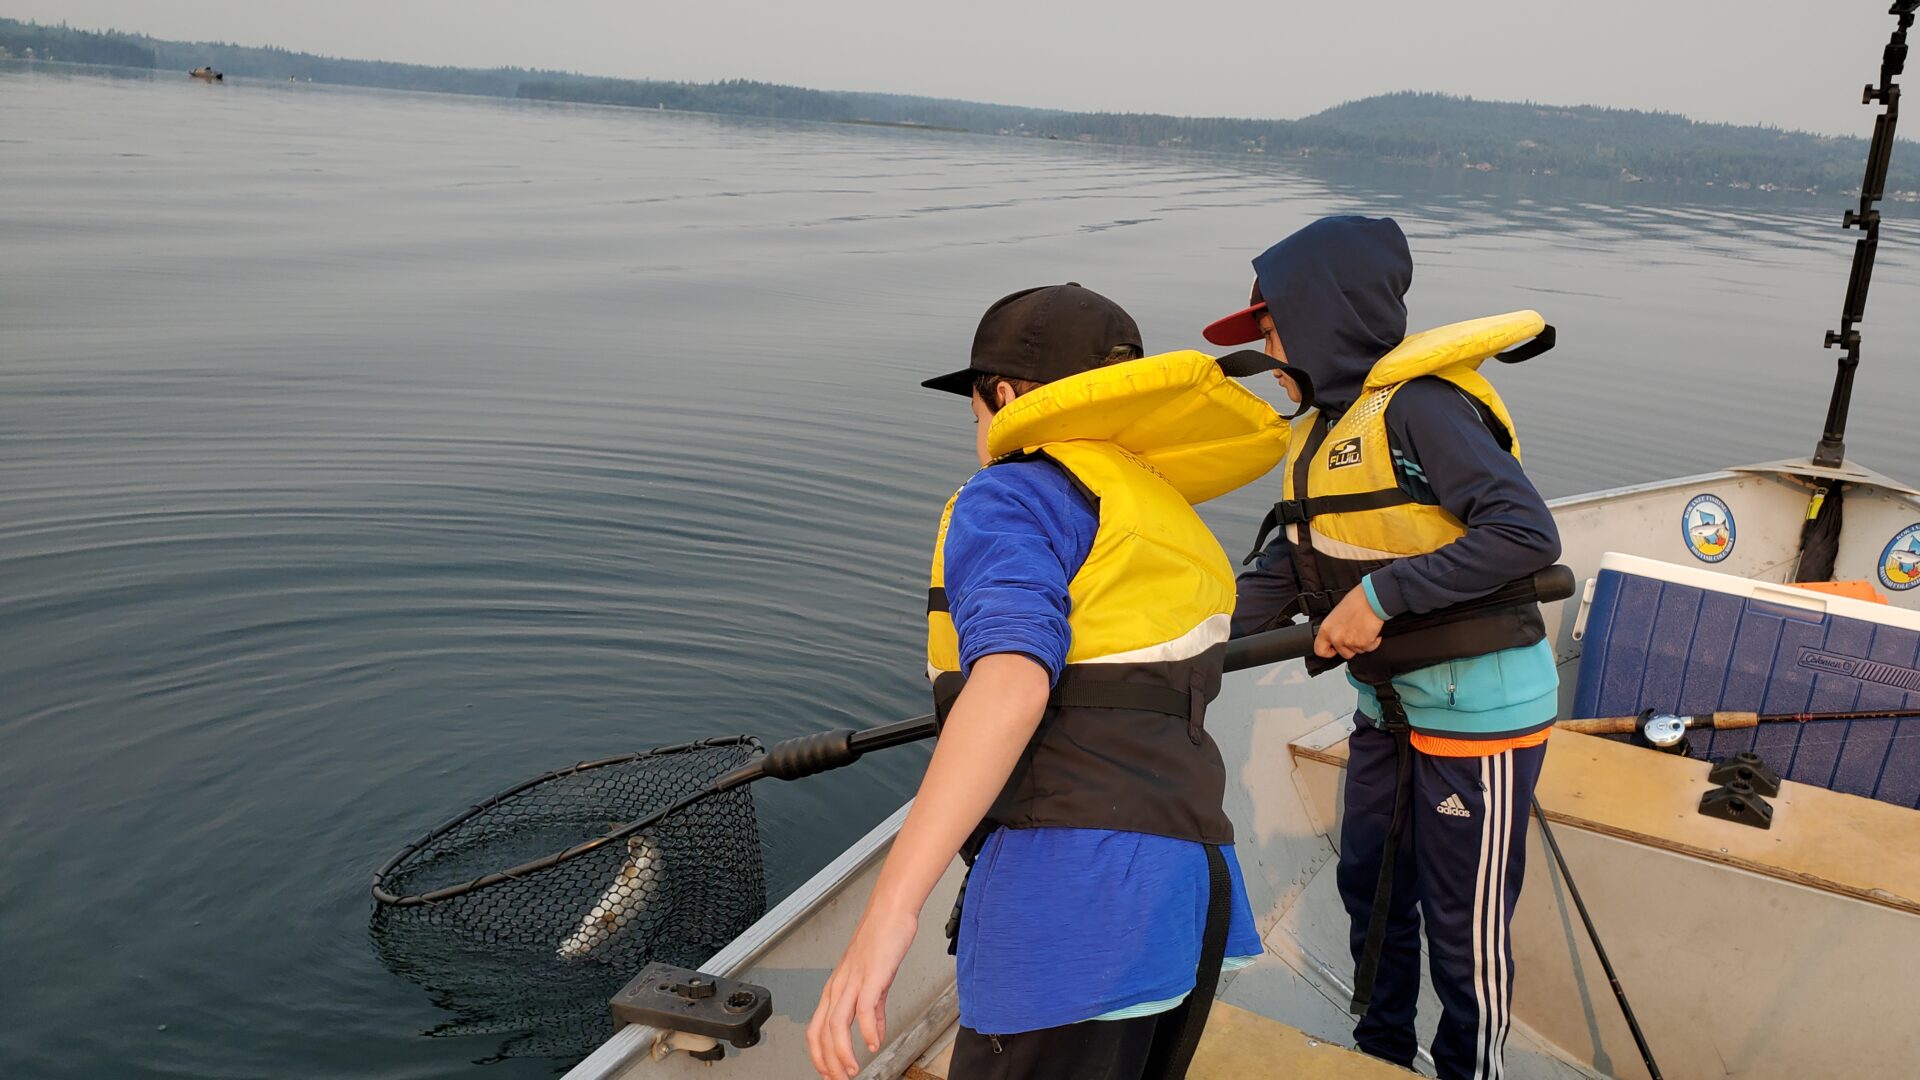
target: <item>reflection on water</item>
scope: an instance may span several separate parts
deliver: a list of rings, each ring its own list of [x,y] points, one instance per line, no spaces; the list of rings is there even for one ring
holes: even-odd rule
[[[720,733],[785,734],[922,712],[921,595],[934,517],[972,462],[967,414],[916,381],[956,366],[988,301],[1030,284],[1077,279],[1130,307],[1154,350],[1200,345],[1199,327],[1243,298],[1254,252],[1312,217],[1339,210],[1395,214],[1414,240],[1416,325],[1534,306],[1561,328],[1559,350],[1500,376],[1541,488],[1554,496],[1808,451],[1815,439],[1835,356],[1819,347],[1838,310],[1852,248],[1837,227],[1841,198],[1692,192],[1313,161],[1270,162],[863,127],[807,125],[285,85],[0,71],[0,595],[1,941],[33,982],[0,1030],[0,1075],[451,1076],[499,1050],[501,1036],[417,1037],[447,1019],[416,989],[382,970],[366,946],[367,874],[400,844],[480,795],[572,761]],[[833,776],[758,792],[776,899],[910,793],[924,750],[900,750]],[[1858,460],[1897,472],[1906,458],[1905,369],[1920,330],[1920,232],[1905,219],[1886,230],[1849,443]],[[1270,484],[1206,508],[1234,550],[1251,534]],[[551,1061],[496,1065],[494,1075],[545,1075]]]

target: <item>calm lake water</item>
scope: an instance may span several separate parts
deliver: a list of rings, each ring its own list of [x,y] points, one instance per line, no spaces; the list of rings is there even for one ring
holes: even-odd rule
[[[1405,169],[1242,160],[946,134],[274,85],[32,72],[0,69],[0,956],[0,1075],[26,1077],[428,1077],[470,1074],[500,1037],[421,1037],[446,1017],[368,949],[369,871],[421,830],[493,790],[580,759],[721,733],[787,734],[922,713],[922,597],[931,531],[944,497],[973,467],[966,410],[915,382],[961,364],[979,311],[1016,287],[1076,279],[1130,307],[1154,350],[1200,346],[1199,327],[1246,295],[1251,254],[1315,216],[1345,210],[1396,215],[1413,239],[1415,325],[1534,306],[1560,327],[1559,350],[1497,377],[1517,413],[1532,475],[1550,497],[1808,452],[1817,434],[1835,356],[1819,347],[1840,306],[1852,244],[1837,227],[1843,198],[1699,192]],[[1849,445],[1856,459],[1909,478],[1920,304],[1920,234],[1910,217],[1890,224],[1880,256]],[[911,794],[923,750],[759,794],[771,896],[781,896]],[[1232,550],[1248,541],[1271,484],[1206,509]],[[556,1061],[515,1059],[480,1070],[495,1077],[549,1075]]]

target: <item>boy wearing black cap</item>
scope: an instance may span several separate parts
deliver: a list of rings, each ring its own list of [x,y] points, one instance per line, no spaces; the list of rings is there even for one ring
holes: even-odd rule
[[[1387,620],[1467,601],[1552,564],[1560,552],[1556,523],[1521,467],[1511,416],[1478,367],[1497,354],[1509,363],[1549,348],[1553,337],[1536,312],[1514,312],[1407,335],[1405,297],[1413,270],[1407,239],[1393,220],[1335,216],[1310,224],[1253,259],[1257,283],[1249,306],[1206,327],[1205,336],[1219,346],[1264,340],[1268,355],[1285,363],[1281,381],[1304,410],[1297,419],[1281,492],[1240,581],[1234,633],[1256,633],[1304,615],[1319,625],[1310,673],[1344,665],[1360,696],[1349,754],[1337,881],[1351,919],[1358,1048],[1407,1067],[1414,1058],[1422,922],[1442,1013],[1432,1052],[1440,1079],[1497,1077],[1511,1016],[1512,958],[1507,933],[1525,865],[1526,815],[1557,706],[1558,673],[1537,607],[1528,605],[1382,639]]]
[[[815,1068],[825,1077],[857,1071],[848,1028],[857,1021],[870,1051],[884,1039],[884,999],[934,884],[963,845],[973,853],[955,940],[961,1025],[953,1059],[953,1080],[1032,1078],[1104,1080],[1183,1076],[1221,965],[1260,953],[1223,809],[1224,764],[1203,725],[1205,705],[1218,690],[1232,603],[1232,568],[1191,504],[1254,479],[1284,451],[1284,424],[1200,352],[1144,358],[1135,322],[1108,299],[1074,284],[1020,291],[993,304],[979,324],[969,367],[923,384],[971,398],[981,468],[947,504],[930,577],[928,664],[943,730],[913,807],[894,843],[854,937],[828,981],[807,1034]],[[1154,463],[1176,441],[1152,421],[1149,393],[1199,402],[1219,444],[1200,477]],[[1117,434],[1110,421],[1131,403],[1148,417]]]

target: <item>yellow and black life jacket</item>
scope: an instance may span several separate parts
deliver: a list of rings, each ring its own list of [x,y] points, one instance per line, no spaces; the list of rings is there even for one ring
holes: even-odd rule
[[[1520,448],[1508,408],[1478,368],[1491,357],[1516,363],[1553,347],[1553,331],[1536,311],[1521,311],[1446,325],[1409,336],[1372,366],[1356,401],[1332,423],[1317,409],[1294,419],[1293,456],[1284,472],[1283,498],[1266,517],[1253,550],[1257,553],[1274,527],[1286,528],[1301,592],[1293,612],[1318,621],[1368,573],[1401,559],[1433,552],[1464,535],[1465,525],[1438,504],[1419,501],[1401,486],[1390,446],[1385,414],[1396,393],[1411,381],[1428,376],[1447,381],[1469,399],[1502,446],[1519,459]],[[1380,647],[1347,664],[1356,677],[1367,683],[1435,664],[1533,644],[1545,637],[1538,605],[1526,604],[1384,639]],[[1308,667],[1315,675],[1343,663],[1309,656]]]
[[[1227,376],[1211,356],[1185,350],[1099,368],[1042,386],[1008,404],[991,421],[987,445],[996,462],[1040,455],[1063,467],[1097,507],[1098,527],[1090,551],[1069,585],[1070,650],[1041,724],[985,821],[1010,827],[1062,826],[1144,832],[1215,844],[1231,842],[1232,828],[1221,807],[1226,777],[1219,750],[1203,728],[1206,705],[1218,692],[1235,593],[1234,568],[1193,506],[1264,476],[1284,457],[1290,430],[1270,406]],[[945,589],[944,548],[957,492],[942,515],[930,578],[928,657],[937,713],[942,723],[965,683]]]

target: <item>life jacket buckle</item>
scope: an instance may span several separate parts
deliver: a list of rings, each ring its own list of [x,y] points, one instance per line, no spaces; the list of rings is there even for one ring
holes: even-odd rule
[[[1309,520],[1306,498],[1275,502],[1273,509],[1273,515],[1276,523],[1283,526],[1306,524]]]
[[[1304,591],[1298,594],[1297,602],[1299,610],[1312,622],[1317,624],[1330,614],[1340,598],[1342,594],[1334,590]]]
[[[1369,683],[1370,687],[1374,690],[1381,714],[1377,724],[1380,729],[1397,737],[1404,737],[1413,730],[1401,698],[1389,677],[1377,683]]]
[[[1188,737],[1191,743],[1196,746],[1201,745],[1204,737],[1204,723],[1208,698],[1205,675],[1197,669],[1191,676],[1189,690]]]

